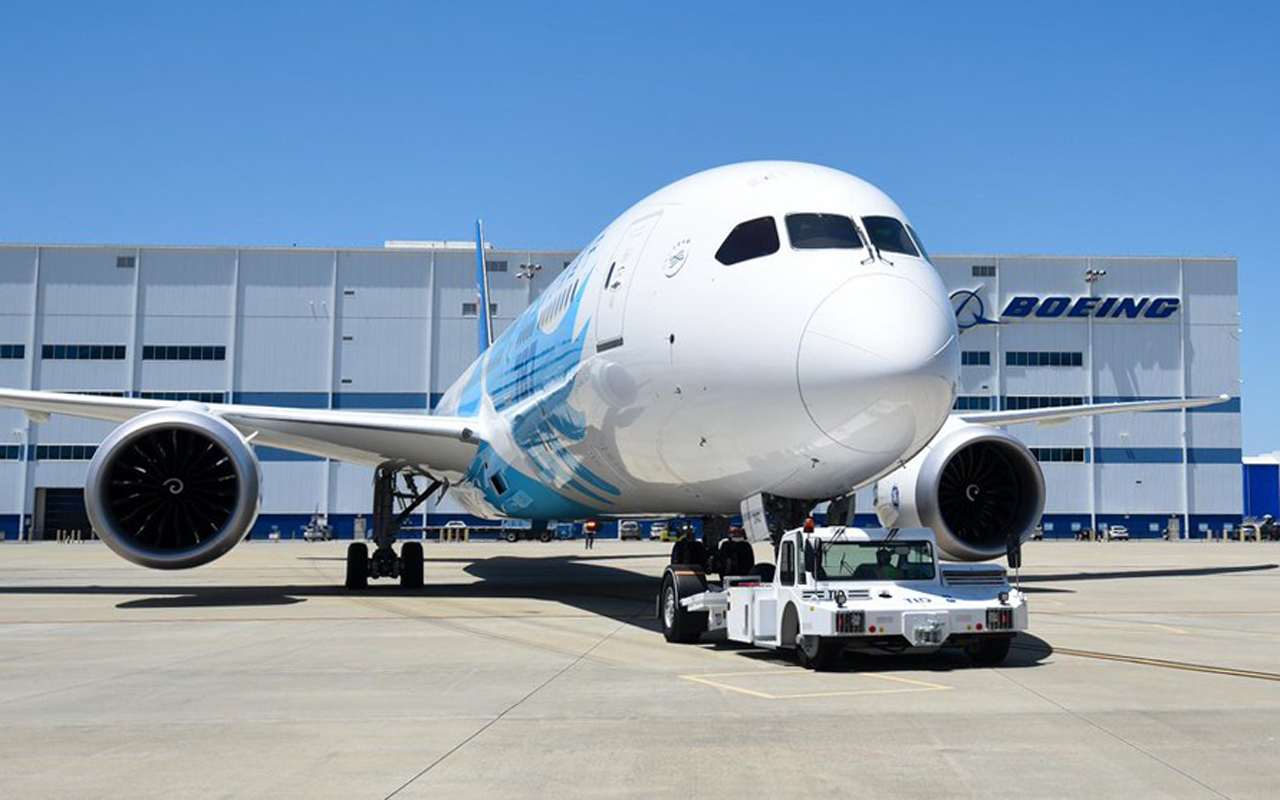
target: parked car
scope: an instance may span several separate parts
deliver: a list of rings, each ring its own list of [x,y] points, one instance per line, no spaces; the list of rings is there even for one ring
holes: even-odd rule
[[[1120,525],[1112,525],[1107,527],[1104,533],[1104,541],[1128,541],[1130,537],[1128,529],[1124,526]]]
[[[634,540],[639,541],[642,537],[640,525],[636,520],[624,520],[619,523],[619,540]]]
[[[656,521],[651,524],[649,531],[649,537],[651,540],[655,539],[661,541],[666,541],[665,537],[668,529],[667,521]]]

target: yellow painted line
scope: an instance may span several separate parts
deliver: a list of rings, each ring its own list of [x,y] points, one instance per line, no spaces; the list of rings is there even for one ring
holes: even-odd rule
[[[1150,623],[1153,627],[1182,635],[1188,635],[1188,631],[1174,627],[1156,623]]]
[[[1275,673],[1231,668],[1122,655],[1054,647],[1052,653],[1070,656],[1134,664],[1197,672],[1280,682],[1280,673]]]
[[[783,694],[774,694],[738,686],[715,679],[720,678],[745,678],[772,675],[806,675],[798,669],[779,669],[754,671],[684,675],[678,676],[683,679],[720,689],[736,692],[763,699],[778,700],[820,698],[844,696],[865,696],[910,693],[930,691],[948,690],[953,687],[944,685],[887,675],[868,673],[857,674],[858,677],[874,678],[906,685],[910,688],[871,689]]]

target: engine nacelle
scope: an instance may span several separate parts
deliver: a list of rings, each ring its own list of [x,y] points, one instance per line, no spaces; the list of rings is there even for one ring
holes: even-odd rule
[[[967,561],[988,560],[1005,554],[1011,534],[1026,540],[1039,520],[1045,504],[1045,485],[1038,462],[1024,444],[998,428],[950,419],[927,447],[899,469],[877,482],[874,488],[876,513],[884,527],[928,527],[934,531],[940,548],[948,558]]]
[[[120,426],[102,442],[89,466],[85,492],[87,510],[95,532],[114,552],[135,563],[152,568],[179,569],[198,566],[218,559],[244,538],[257,517],[260,495],[260,467],[251,447],[232,425],[195,405],[147,412]]]

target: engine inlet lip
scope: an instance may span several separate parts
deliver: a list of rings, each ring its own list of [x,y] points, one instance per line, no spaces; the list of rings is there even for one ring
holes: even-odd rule
[[[94,530],[106,545],[120,556],[139,565],[161,569],[183,569],[207,563],[223,555],[238,543],[249,530],[257,516],[260,499],[260,469],[251,448],[237,430],[224,420],[206,412],[187,408],[169,408],[145,413],[122,424],[102,442],[90,463],[85,483],[86,510]],[[213,440],[231,459],[239,493],[232,512],[217,534],[192,547],[167,551],[158,551],[140,546],[130,538],[117,533],[114,513],[106,499],[106,491],[115,460],[128,446],[157,429],[181,429]]]
[[[1045,484],[1039,464],[1029,450],[1013,437],[997,429],[984,425],[967,425],[944,436],[935,445],[920,468],[916,500],[921,522],[946,541],[944,549],[966,559],[983,560],[994,558],[1005,553],[1005,543],[993,548],[975,546],[961,539],[947,526],[937,499],[926,491],[926,487],[939,485],[942,475],[952,460],[963,448],[987,442],[1000,446],[1008,456],[1024,465],[1032,485],[1027,488],[1033,493],[1026,510],[1027,523],[1020,536],[1025,540],[1042,514],[1045,500]]]

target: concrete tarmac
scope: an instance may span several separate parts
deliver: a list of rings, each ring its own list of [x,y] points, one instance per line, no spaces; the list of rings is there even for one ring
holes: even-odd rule
[[[652,600],[670,545],[604,542],[585,552],[581,542],[427,544],[426,589],[409,594],[387,584],[355,596],[341,589],[344,544],[246,543],[212,566],[184,572],[152,572],[123,562],[99,544],[0,544],[0,796],[7,798],[524,798],[833,796],[879,798],[1275,798],[1280,790],[1280,545],[1269,543],[1037,543],[1026,546],[1022,583],[1031,596],[1031,627],[1001,669],[972,668],[961,655],[850,659],[835,673],[811,674],[779,654],[712,641],[688,647],[666,644],[656,626]]]

